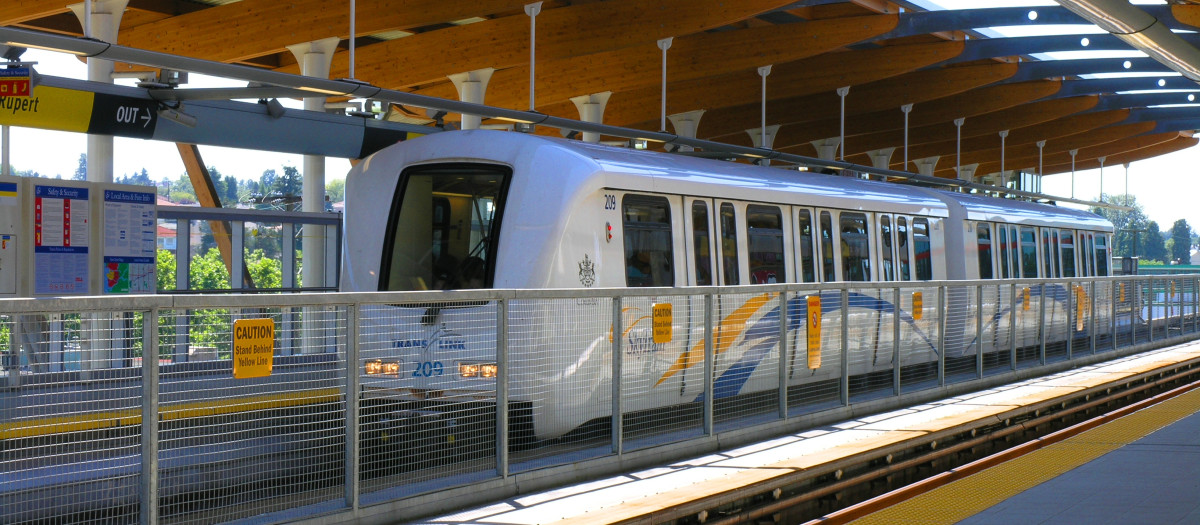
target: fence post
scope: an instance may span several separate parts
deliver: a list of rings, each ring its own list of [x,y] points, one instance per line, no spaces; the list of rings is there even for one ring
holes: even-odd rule
[[[612,349],[611,411],[612,453],[620,455],[623,451],[622,406],[621,394],[622,390],[622,341],[624,334],[623,326],[622,297],[618,295],[613,298],[612,314],[613,318]]]
[[[1066,346],[1066,358],[1069,362],[1073,357],[1073,343],[1077,326],[1076,321],[1077,312],[1073,311],[1079,307],[1076,299],[1077,297],[1075,285],[1068,280],[1064,285],[1067,290],[1067,302],[1065,312],[1067,333]]]
[[[778,379],[779,390],[778,394],[779,412],[780,419],[786,419],[788,415],[788,408],[787,357],[789,348],[788,343],[788,300],[787,302],[788,293],[786,290],[779,293],[779,336]]]
[[[1010,287],[1009,320],[1010,359],[1010,370],[1016,370],[1017,360],[1016,326],[1018,317],[1017,298],[1017,284],[1013,283]],[[1021,310],[1023,313],[1023,304]]]
[[[983,378],[983,347],[984,343],[983,316],[984,304],[983,306],[984,293],[983,289],[985,285],[977,284],[976,297],[976,357],[975,359],[977,378]]]
[[[712,292],[704,295],[704,345],[703,414],[703,420],[704,434],[710,436],[714,434],[714,403],[713,399],[715,366],[714,361],[714,326],[713,321],[714,309]]]
[[[945,352],[947,316],[946,311],[947,307],[946,303],[946,290],[945,285],[939,285],[938,290],[938,351],[938,367],[937,374],[939,387],[945,386],[945,371],[946,357]]]
[[[1039,312],[1039,332],[1040,336],[1039,365],[1045,366],[1046,362],[1046,341],[1049,335],[1046,318],[1046,313],[1047,307],[1046,303],[1047,299],[1046,292],[1047,288],[1045,282],[1039,285],[1040,289]]]
[[[1090,319],[1088,323],[1090,335],[1090,350],[1093,355],[1097,353],[1097,336],[1096,313],[1096,307],[1095,305],[1097,297],[1096,293],[1097,289],[1097,281],[1093,279],[1090,284],[1090,292],[1089,315]]]
[[[510,376],[507,341],[507,301],[502,298],[498,298],[497,305],[496,358],[497,362],[496,389],[496,446],[497,470],[500,477],[506,479],[509,475],[508,451],[509,445],[509,428],[508,424],[509,414],[509,380]]]
[[[1153,312],[1154,300],[1154,278],[1149,278],[1149,306],[1147,309],[1148,314],[1149,342],[1154,342],[1154,328],[1153,324],[1154,318]]]
[[[140,523],[144,525],[156,524],[159,520],[158,510],[158,458],[159,444],[158,439],[159,393],[158,328],[159,307],[153,307],[143,316],[142,357],[141,471]]]
[[[901,396],[901,389],[900,385],[901,377],[900,345],[901,329],[900,321],[901,315],[901,290],[899,286],[894,289],[893,314],[893,354],[892,358],[893,366],[893,395],[897,396]]]
[[[346,387],[345,401],[346,407],[345,461],[345,503],[356,515],[360,502],[360,465],[359,460],[360,426],[359,393],[360,388],[359,363],[359,337],[360,311],[357,303],[347,305],[347,323],[345,351]]]
[[[1110,313],[1109,320],[1110,342],[1110,349],[1114,351],[1118,348],[1117,335],[1116,326],[1117,328],[1117,303],[1120,295],[1118,295],[1121,284],[1115,280],[1110,280],[1109,296]]]
[[[849,319],[848,315],[849,307],[848,289],[844,288],[841,291],[841,308],[842,312],[841,321],[841,335],[840,340],[841,355],[840,359],[841,367],[840,396],[841,404],[848,407],[849,401],[849,358],[848,354],[849,348],[848,342],[849,336]]]

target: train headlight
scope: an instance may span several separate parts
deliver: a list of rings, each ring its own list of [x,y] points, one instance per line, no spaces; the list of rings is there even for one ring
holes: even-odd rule
[[[400,362],[384,362],[383,365],[383,369],[382,373],[385,375],[398,376],[400,368]]]
[[[373,360],[365,363],[364,370],[367,375],[376,375],[382,373],[383,364],[381,360]]]
[[[459,363],[458,367],[460,377],[465,378],[495,378],[497,374],[497,365],[494,363]]]

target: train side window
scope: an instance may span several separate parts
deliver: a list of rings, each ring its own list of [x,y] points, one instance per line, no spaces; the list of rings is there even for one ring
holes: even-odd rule
[[[813,245],[813,229],[812,225],[811,214],[808,209],[799,210],[798,217],[798,228],[797,230],[800,241],[800,274],[803,282],[817,282]]]
[[[667,198],[636,195],[627,195],[622,199],[624,247],[626,266],[626,285],[630,287],[675,286],[670,206]]]
[[[841,238],[842,272],[844,280],[851,281],[872,281],[871,263],[870,255],[869,222],[865,214],[844,212],[839,214],[839,222]]]
[[[915,272],[916,280],[921,280],[925,281],[932,280],[932,271],[931,248],[928,220],[924,218],[915,218],[912,223],[914,239],[914,244]]]
[[[1009,236],[1009,242],[1007,246],[1012,269],[1011,274],[1013,278],[1017,278],[1022,275],[1021,260],[1020,236],[1018,227],[1014,226],[1008,226]]]
[[[882,280],[887,281],[895,281],[895,270],[893,261],[894,257],[894,251],[892,237],[891,218],[887,215],[881,215],[879,218],[881,251],[881,264]]]
[[[1063,229],[1060,235],[1061,243],[1062,277],[1075,277],[1076,270],[1075,249],[1074,237],[1073,233]]]
[[[999,254],[1000,278],[1007,279],[1011,277],[1007,235],[1008,231],[1007,227],[1003,225],[997,225],[997,246],[996,250]]]
[[[728,285],[739,285],[739,273],[735,209],[731,203],[722,203],[720,208],[721,240],[722,273],[724,280],[721,284]]]
[[[1053,277],[1062,277],[1062,272],[1060,262],[1059,232],[1056,230],[1051,230],[1051,254],[1052,258],[1051,263],[1051,268],[1054,273]]]
[[[910,257],[909,250],[910,246],[908,225],[906,217],[897,217],[896,223],[897,231],[897,242],[899,270],[899,277],[901,281],[910,281]]]
[[[712,285],[712,259],[710,249],[709,215],[707,203],[700,201],[694,201],[692,207],[692,217],[693,229],[692,233],[697,285],[703,286]]]
[[[1097,267],[1097,275],[1102,276],[1109,276],[1109,263],[1107,247],[1107,238],[1105,234],[1097,234],[1095,238],[1095,256]]]
[[[1080,247],[1080,253],[1085,264],[1085,276],[1095,276],[1095,263],[1093,258],[1094,250],[1094,234],[1090,233],[1086,233],[1086,244]]]
[[[989,225],[982,223],[976,223],[977,237],[977,253],[980,279],[993,279],[993,264],[991,238],[991,231]]]
[[[1050,278],[1055,277],[1053,270],[1051,251],[1050,235],[1048,230],[1042,230],[1042,247],[1043,255],[1042,259],[1043,271],[1043,277]]]
[[[469,288],[489,288],[493,283],[495,248],[503,206],[503,197],[510,175],[510,170],[491,166],[464,164],[440,164],[410,168],[403,173],[390,214],[380,266],[379,290],[384,291],[400,291]]]
[[[1031,227],[1022,227],[1020,230],[1020,238],[1023,278],[1038,278],[1038,272],[1037,241],[1035,230]]]
[[[833,239],[832,224],[830,212],[823,210],[820,214],[820,232],[822,252],[822,282],[831,282],[836,280],[833,247]]]
[[[782,213],[777,206],[749,205],[746,212],[747,232],[747,239],[749,247],[749,267],[751,284],[766,284],[786,281]]]

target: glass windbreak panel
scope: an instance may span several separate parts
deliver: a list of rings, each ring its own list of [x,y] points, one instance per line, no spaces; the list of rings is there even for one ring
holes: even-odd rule
[[[438,290],[492,287],[495,251],[493,240],[497,238],[503,204],[503,195],[510,177],[508,169],[490,166],[455,164],[426,166],[409,169],[401,176],[397,201],[392,210],[381,263],[380,291]]]
[[[910,257],[909,253],[910,243],[909,238],[910,232],[907,223],[906,217],[897,217],[897,243],[899,267],[899,276],[901,281],[906,281],[910,280]]]
[[[1038,269],[1037,246],[1036,234],[1033,228],[1029,227],[1024,227],[1020,229],[1020,237],[1023,278],[1034,278],[1038,277]]]
[[[889,281],[895,280],[895,274],[893,260],[893,248],[890,216],[882,215],[879,218],[880,232],[882,280]]]
[[[998,240],[997,251],[999,255],[1000,277],[1006,279],[1011,277],[1010,270],[1010,264],[1007,237],[1007,228],[1002,225],[997,227],[997,234]]]
[[[1075,262],[1074,234],[1065,230],[1061,232],[1061,243],[1062,277],[1075,277],[1075,271],[1076,267]]]
[[[749,205],[747,209],[746,219],[747,223],[747,238],[749,246],[749,269],[752,284],[766,284],[786,281],[784,254],[784,243],[782,225],[782,213],[777,206]]]
[[[798,214],[798,235],[800,243],[800,265],[799,270],[803,282],[816,282],[816,278],[815,261],[813,253],[813,231],[810,210],[800,210]]]
[[[917,218],[913,220],[914,252],[915,263],[916,269],[915,274],[917,280],[932,280],[932,272],[931,245],[929,234],[929,229],[928,220],[923,218]]]
[[[993,279],[993,265],[990,226],[979,222],[977,225],[977,253],[980,279]]]
[[[710,249],[710,240],[708,210],[707,203],[695,200],[692,207],[692,216],[693,230],[692,235],[696,273],[696,284],[703,286],[712,285],[712,255]]]
[[[629,287],[674,286],[672,240],[669,203],[666,198],[635,195],[627,195],[622,199],[624,248],[626,264],[626,283]]]
[[[822,282],[836,281],[833,248],[833,237],[831,215],[827,210],[820,212],[820,231],[822,251]]]
[[[870,262],[869,222],[865,214],[844,212],[839,215],[839,220],[841,239],[843,278],[848,281],[870,281],[872,277]]]
[[[1097,265],[1097,275],[1102,276],[1109,276],[1109,261],[1107,253],[1107,239],[1105,234],[1097,234],[1095,238],[1095,257]]]
[[[721,236],[721,256],[722,256],[724,285],[734,285],[739,284],[739,270],[737,253],[736,217],[733,205],[729,203],[722,203],[720,210]]]

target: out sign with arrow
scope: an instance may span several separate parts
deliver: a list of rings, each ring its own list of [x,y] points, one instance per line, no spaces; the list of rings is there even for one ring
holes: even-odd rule
[[[94,102],[88,132],[94,134],[113,135],[142,138],[152,138],[157,120],[156,101],[97,93]]]

